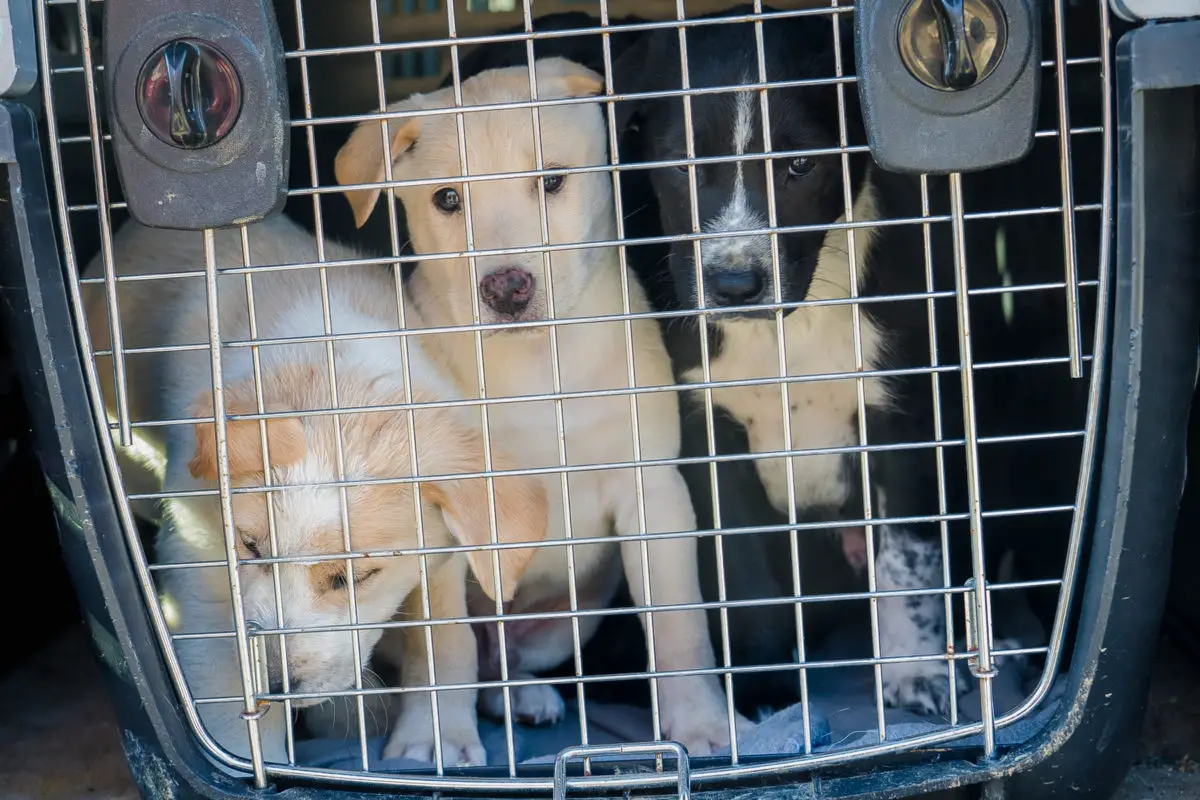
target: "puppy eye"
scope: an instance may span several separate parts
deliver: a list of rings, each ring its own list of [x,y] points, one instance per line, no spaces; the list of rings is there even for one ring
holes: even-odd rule
[[[380,571],[379,567],[371,569],[359,569],[355,571],[355,577],[354,582],[356,586],[361,585]],[[331,577],[330,582],[330,588],[335,591],[345,590],[347,586],[347,578],[345,572],[338,572]]]
[[[242,544],[250,554],[252,558],[257,559],[262,557],[258,546],[256,542],[248,537],[242,536]]]
[[[680,174],[686,176],[688,173],[688,164],[679,164],[673,168]]]
[[[811,173],[815,167],[816,163],[813,158],[803,156],[795,158],[789,163],[788,170],[788,175],[792,177],[803,177]]]
[[[450,187],[444,187],[433,194],[433,203],[441,210],[447,213],[453,213],[460,209],[461,199],[459,192],[455,189]]]
[[[555,194],[560,191],[564,184],[565,180],[565,175],[548,175],[543,177],[544,189],[547,194]]]

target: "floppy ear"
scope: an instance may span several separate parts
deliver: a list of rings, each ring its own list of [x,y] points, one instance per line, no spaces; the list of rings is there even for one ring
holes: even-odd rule
[[[565,58],[556,56],[536,60],[534,65],[535,73],[540,79],[548,76],[558,84],[562,90],[562,96],[566,98],[596,96],[604,94],[604,80],[601,75],[583,65]]]
[[[455,419],[447,408],[414,411],[417,434],[420,472],[429,475],[481,472],[484,466],[482,438],[478,432]],[[496,541],[505,544],[541,541],[545,537],[548,518],[548,505],[542,483],[534,476],[511,476],[493,478],[496,516]],[[492,543],[487,482],[482,478],[440,480],[421,484],[423,496],[438,505],[452,534],[462,545],[486,545]],[[515,594],[520,578],[536,551],[528,548],[512,548],[492,551],[484,550],[466,553],[472,571],[486,594],[494,600],[498,592],[494,579],[492,553],[497,553],[502,579],[502,600],[509,601]],[[515,465],[505,454],[493,451],[492,467],[497,470],[515,469]]]
[[[229,421],[226,426],[226,436],[230,476],[237,477],[263,472],[264,467],[261,436],[259,422],[254,420]],[[276,418],[267,421],[267,455],[272,466],[285,466],[299,462],[305,455],[307,448],[303,426],[299,418]],[[193,477],[211,480],[217,479],[218,472],[215,423],[200,423],[195,426],[196,450],[188,466]],[[225,388],[225,404],[227,413],[237,414],[252,413],[256,408],[253,398],[253,383],[248,381]],[[213,415],[213,398],[211,392],[205,391],[198,395],[191,408],[192,415],[198,417]]]
[[[669,45],[651,31],[640,37],[634,44],[630,46],[613,62],[612,71],[613,86],[615,94],[626,94],[649,91],[647,70],[649,57],[653,43],[662,44],[665,51]],[[617,102],[614,109],[617,134],[621,135],[630,127],[635,126],[646,101],[639,99]]]
[[[335,177],[340,185],[376,183],[382,182],[386,177],[385,157],[394,161],[415,146],[420,132],[419,118],[388,120],[389,153],[385,156],[381,126],[379,120],[367,120],[359,124],[335,157]],[[353,211],[357,228],[361,227],[369,217],[378,199],[380,188],[345,191],[345,195]],[[389,111],[395,111],[401,107],[413,105],[414,98],[410,98],[401,104],[389,107]]]

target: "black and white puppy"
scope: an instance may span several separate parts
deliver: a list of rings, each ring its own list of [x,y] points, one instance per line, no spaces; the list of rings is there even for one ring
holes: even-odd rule
[[[851,147],[866,144],[853,84],[838,94],[832,20],[812,16],[769,18],[761,24],[767,82],[810,82],[768,89],[769,117],[764,121],[759,91],[743,87],[760,82],[754,23],[695,25],[686,34],[689,86],[701,90],[729,86],[729,92],[693,94],[690,115],[695,157],[731,159],[695,166],[695,194],[700,232],[722,236],[701,239],[699,268],[693,241],[675,241],[661,257],[640,258],[639,268],[659,307],[716,309],[708,323],[709,380],[746,382],[712,389],[713,403],[745,429],[747,449],[770,506],[769,513],[743,501],[744,517],[725,497],[740,494],[719,471],[722,529],[758,526],[767,518],[786,521],[792,507],[800,521],[847,521],[839,531],[847,561],[865,564],[863,484],[869,486],[872,517],[911,518],[938,514],[935,454],[930,447],[860,454],[860,425],[869,446],[929,442],[934,437],[930,375],[854,378],[855,369],[876,370],[929,366],[930,333],[925,301],[869,302],[872,297],[921,294],[927,290],[922,233],[918,226],[860,226],[865,222],[920,215],[916,181],[879,170],[863,147],[844,159],[838,148],[844,135]],[[910,591],[943,587],[943,564],[938,525],[889,523],[874,527],[874,574],[879,591]],[[678,95],[619,103],[623,161],[677,161],[688,157],[688,120]],[[946,653],[945,601],[939,595],[913,593],[878,600],[879,656],[920,657]],[[617,94],[665,92],[682,88],[678,33],[671,30],[650,33],[624,54],[614,69]],[[944,660],[888,662],[881,669],[886,704],[944,715],[950,706],[950,682]],[[649,170],[659,221],[665,235],[693,234],[692,195],[688,166],[664,166]],[[791,558],[780,537],[755,544],[756,534],[726,539],[726,560],[751,547],[745,558],[765,564],[764,584],[792,595]],[[763,624],[737,626],[732,646],[758,647],[764,638],[776,643],[747,657],[780,663],[792,609],[776,604]],[[685,382],[704,381],[696,317],[671,324],[667,339],[678,373]],[[846,564],[835,556],[812,562],[801,547],[805,572],[821,575]],[[853,74],[852,40],[848,20],[842,22],[842,69]],[[694,496],[707,477],[707,466],[690,474]],[[857,315],[849,299],[853,281],[865,301]],[[769,174],[763,156],[767,128],[774,158]],[[772,196],[779,235],[767,235]],[[786,401],[777,381],[782,364],[788,377]],[[781,355],[775,311],[783,304]],[[950,495],[961,494],[961,477],[951,476]],[[729,16],[753,12],[749,6],[724,12]],[[809,452],[791,457],[774,455],[788,450]],[[952,306],[939,316],[954,321]]]

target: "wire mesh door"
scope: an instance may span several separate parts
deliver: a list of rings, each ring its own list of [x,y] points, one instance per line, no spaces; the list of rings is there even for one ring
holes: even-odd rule
[[[248,773],[422,789],[549,791],[553,782],[537,765],[626,742],[682,742],[697,782],[775,775],[947,744],[990,755],[1030,738],[1053,705],[1081,549],[1103,360],[1111,180],[1109,35],[1106,3],[1055,3],[1047,14],[1036,144],[1021,163],[968,175],[899,177],[871,163],[856,99],[850,7],[665,3],[649,11],[614,2],[482,11],[461,4],[383,11],[373,2],[280,5],[293,96],[291,189],[284,215],[246,226],[200,232],[151,230],[127,218],[97,74],[100,2],[38,3],[45,112],[63,245],[87,368],[130,546],[167,662],[197,736],[219,761]],[[600,758],[571,788],[673,785],[666,772],[628,775]],[[394,58],[438,52],[443,78],[389,77]],[[685,751],[650,747],[626,755],[677,756]]]

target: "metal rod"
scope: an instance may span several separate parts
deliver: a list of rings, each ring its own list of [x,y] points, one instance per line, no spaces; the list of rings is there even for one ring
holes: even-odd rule
[[[217,480],[220,497],[220,512],[236,637],[237,651],[243,689],[243,712],[247,722],[252,767],[256,786],[262,789],[266,784],[261,737],[258,723],[259,709],[255,691],[238,568],[238,538],[233,517],[232,500],[220,332],[220,305],[216,268],[215,231],[208,229],[203,232],[206,269],[206,294],[216,445]]]
[[[966,257],[964,224],[962,216],[963,193],[961,172],[949,175],[951,208],[955,221],[952,227],[957,297],[958,339],[960,353],[964,424],[967,442],[965,450],[973,577],[976,589],[973,594],[978,633],[977,668],[974,672],[979,681],[981,716],[985,758],[990,759],[995,756],[995,713],[992,681],[996,674],[991,655],[992,621],[988,613],[986,568],[983,533],[983,521],[978,460],[978,442],[969,300],[965,290],[969,284]]]
[[[1067,285],[1066,294],[1068,349],[1070,360],[1071,377],[1077,379],[1083,377],[1081,323],[1079,303],[1077,248],[1074,212],[1074,188],[1069,115],[1068,82],[1066,59],[1065,19],[1064,0],[1054,0],[1055,54],[1055,75],[1057,95],[1058,129],[1060,133],[1058,138],[1063,209],[1062,222],[1065,279]]]

